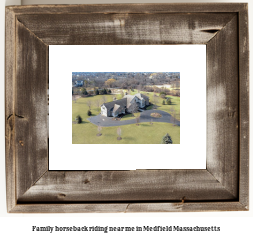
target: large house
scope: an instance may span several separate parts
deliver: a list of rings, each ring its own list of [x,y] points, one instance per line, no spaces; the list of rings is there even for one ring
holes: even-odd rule
[[[108,117],[116,117],[121,114],[130,113],[134,112],[141,108],[143,108],[148,105],[149,105],[149,97],[145,95],[138,93],[134,95],[125,95],[122,99],[113,101],[112,102],[104,103],[101,107],[101,115]]]

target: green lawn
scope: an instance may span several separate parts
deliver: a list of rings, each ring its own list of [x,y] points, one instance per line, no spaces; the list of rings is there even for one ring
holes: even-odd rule
[[[75,144],[161,144],[162,137],[168,132],[173,141],[173,144],[180,144],[180,127],[171,125],[170,123],[154,123],[151,126],[150,123],[142,123],[138,126],[134,124],[121,126],[122,134],[122,140],[117,140],[118,135],[117,134],[117,127],[103,127],[102,132],[102,136],[96,136],[97,132],[97,126],[90,123],[84,123],[80,124],[73,124],[72,129],[72,143]]]
[[[129,125],[121,126],[122,134],[122,140],[117,140],[117,127],[104,127],[102,130],[102,136],[96,136],[97,132],[97,126],[91,123],[87,119],[88,117],[87,112],[89,108],[86,101],[90,100],[92,104],[91,108],[92,116],[98,115],[100,112],[100,107],[97,107],[96,102],[98,100],[100,100],[100,106],[103,102],[102,101],[103,96],[106,96],[107,102],[112,101],[113,97],[118,97],[116,98],[121,99],[121,95],[99,95],[95,96],[82,98],[77,99],[76,102],[72,101],[72,121],[75,121],[76,116],[79,115],[83,118],[83,124],[72,124],[72,143],[75,144],[160,144],[163,136],[167,133],[171,136],[174,144],[180,144],[180,127],[171,125],[170,123],[154,123],[151,126],[150,123],[142,123],[138,126],[134,124]],[[179,119],[180,114],[180,98],[171,96],[172,102],[176,112],[178,113],[177,119]],[[157,109],[166,111],[166,112],[170,113],[170,107],[173,105],[162,105],[162,99],[158,97],[158,107]],[[124,120],[134,119],[130,113],[121,119]],[[153,99],[153,93],[144,93],[150,97],[151,103]],[[137,93],[136,91],[131,94]]]

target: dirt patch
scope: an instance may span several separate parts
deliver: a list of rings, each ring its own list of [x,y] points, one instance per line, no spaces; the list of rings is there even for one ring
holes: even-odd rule
[[[157,113],[151,113],[150,116],[157,118],[161,118],[163,116],[161,114]]]
[[[120,118],[112,118],[113,121],[120,121],[122,119]]]

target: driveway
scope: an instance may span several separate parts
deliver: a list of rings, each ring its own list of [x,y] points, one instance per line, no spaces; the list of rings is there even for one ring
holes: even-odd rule
[[[154,122],[158,122],[173,123],[179,126],[180,126],[180,121],[177,120],[172,117],[171,114],[168,113],[160,110],[147,110],[140,113],[140,122],[151,122],[151,120]],[[131,119],[122,121],[115,121],[111,118],[113,117],[106,117],[101,115],[97,115],[89,118],[88,119],[90,122],[96,125],[99,125],[103,127],[121,126],[123,125],[136,124],[136,120],[135,119]],[[160,118],[155,118],[150,116],[151,113],[158,113],[162,115],[162,117]]]

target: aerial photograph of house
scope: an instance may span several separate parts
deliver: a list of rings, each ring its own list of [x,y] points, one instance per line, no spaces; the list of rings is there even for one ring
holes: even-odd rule
[[[75,144],[180,144],[180,72],[72,72],[72,143]]]

